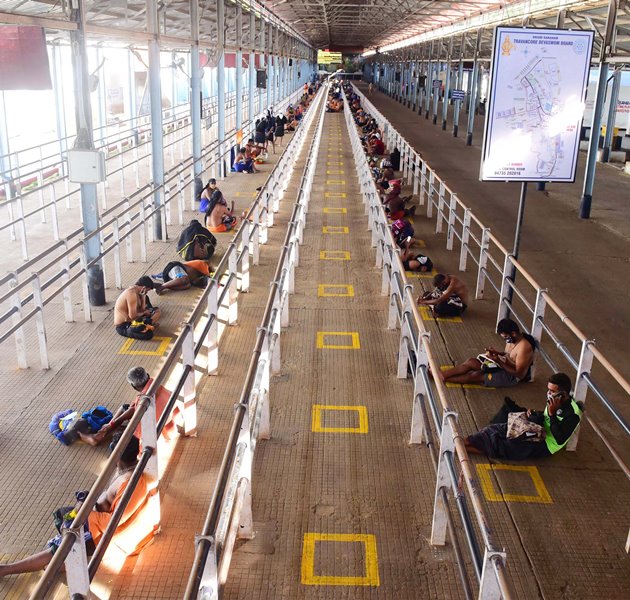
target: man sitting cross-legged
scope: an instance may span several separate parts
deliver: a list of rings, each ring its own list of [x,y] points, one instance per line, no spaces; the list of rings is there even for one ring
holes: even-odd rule
[[[485,353],[469,359],[463,363],[440,373],[443,381],[463,384],[476,383],[491,387],[511,387],[522,381],[528,381],[531,377],[531,367],[533,363],[536,343],[533,337],[526,333],[521,333],[518,326],[512,319],[502,319],[497,326],[497,332],[505,342],[505,350],[501,352],[491,347],[485,349]]]
[[[435,317],[454,317],[461,316],[466,310],[468,303],[468,291],[467,287],[461,280],[454,276],[449,274],[436,274],[433,279],[434,290],[423,294],[418,300],[418,305],[429,306],[432,310]]]

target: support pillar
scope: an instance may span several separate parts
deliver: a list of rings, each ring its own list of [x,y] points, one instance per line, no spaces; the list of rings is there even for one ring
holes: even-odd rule
[[[217,65],[217,133],[219,145],[219,177],[223,179],[226,175],[226,170],[225,155],[226,151],[225,144],[225,7],[224,0],[217,0],[217,28],[218,32],[217,41],[218,58]]]
[[[89,88],[88,83],[88,65],[85,35],[85,11],[84,0],[80,0],[71,13],[72,19],[77,25],[77,29],[70,32],[72,50],[71,54],[75,93],[75,115],[77,135],[74,148],[95,151],[93,135],[93,127]],[[80,188],[84,238],[83,248],[87,269],[88,292],[91,305],[100,306],[105,305],[104,275],[100,259],[96,260],[100,253],[100,235],[90,235],[99,228],[99,215],[97,191],[97,183],[81,183]]]
[[[162,227],[163,201],[163,196],[161,188],[164,182],[163,137],[161,83],[158,15],[157,3],[150,0],[146,0],[147,27],[150,37],[148,45],[149,53],[149,72],[150,110],[151,116],[152,182],[154,187],[153,196],[153,206],[159,208],[153,217],[154,240],[165,240],[166,234]]]
[[[473,69],[471,76],[470,95],[469,101],[468,120],[466,146],[472,146],[475,111],[477,100],[477,92],[479,69],[478,55],[481,41],[482,29],[477,30],[477,37],[475,47]]]
[[[193,42],[191,46],[191,110],[192,132],[193,174],[195,181],[195,189],[202,186],[201,176],[203,169],[202,158],[201,119],[201,75],[199,45],[199,0],[190,0],[191,36]]]
[[[614,71],[612,78],[612,88],[610,97],[606,127],[606,133],[604,137],[604,142],[602,151],[601,162],[609,162],[610,155],[614,131],[614,126],[616,118],[617,107],[617,103],[619,95],[621,79],[621,68]]]

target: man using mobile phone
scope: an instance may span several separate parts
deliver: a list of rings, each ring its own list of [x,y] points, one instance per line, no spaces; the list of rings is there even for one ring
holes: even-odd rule
[[[544,439],[533,441],[525,434],[517,438],[508,437],[508,422],[494,423],[467,437],[465,443],[467,450],[474,454],[483,454],[489,457],[510,460],[521,460],[551,456],[564,448],[579,425],[584,411],[583,405],[574,400],[571,395],[571,381],[567,374],[555,373],[549,377],[547,385],[547,403],[542,415],[542,426],[544,430]],[[539,421],[540,413],[531,409],[526,411],[528,420],[535,422]],[[511,402],[509,412],[526,412],[522,408]]]

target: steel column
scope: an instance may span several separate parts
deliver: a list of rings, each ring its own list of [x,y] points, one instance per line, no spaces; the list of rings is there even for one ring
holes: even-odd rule
[[[224,0],[217,0],[217,49],[218,53],[217,72],[217,131],[219,146],[219,177],[223,179],[226,175],[226,170],[225,155],[226,151],[225,144],[225,5]]]
[[[585,176],[580,208],[580,218],[590,218],[592,195],[594,185],[600,128],[607,84],[607,79],[609,67],[607,61],[608,55],[613,49],[619,0],[609,0],[608,11],[605,36],[601,44],[600,59],[600,66],[595,103],[593,114],[590,138],[588,148]]]
[[[94,150],[93,128],[90,95],[88,84],[88,65],[85,35],[85,23],[84,0],[79,0],[72,12],[72,20],[77,23],[77,29],[70,32],[72,50],[71,54],[75,89],[75,115],[77,134],[74,148],[79,149]],[[83,246],[86,263],[89,300],[92,305],[100,306],[105,304],[104,276],[100,259],[96,260],[100,253],[100,234],[90,235],[99,228],[99,215],[97,191],[96,183],[81,183],[80,188],[84,238]],[[88,266],[92,261],[96,261],[92,265]]]
[[[199,0],[190,0],[191,36],[193,42],[191,46],[190,66],[191,76],[191,110],[192,132],[193,174],[195,179],[200,178],[203,169],[202,160],[201,114],[201,75],[199,45]]]

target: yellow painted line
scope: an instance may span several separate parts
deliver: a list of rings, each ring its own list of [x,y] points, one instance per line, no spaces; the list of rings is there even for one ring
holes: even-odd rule
[[[248,194],[247,192],[240,193],[242,192],[236,192],[234,195],[234,196],[239,197],[241,197],[249,195],[252,197],[256,197],[258,193],[258,192],[255,191]]]
[[[353,433],[368,434],[368,415],[366,406],[336,405],[313,405],[312,410],[312,432],[339,433]],[[359,422],[358,427],[324,427],[321,423],[322,411],[353,411],[358,414]]]
[[[327,161],[326,164],[329,165],[344,166],[344,162],[342,161]]]
[[[328,214],[347,214],[347,209],[343,207],[324,207],[323,209],[323,213]]]
[[[317,533],[305,533],[304,537],[301,567],[301,583],[305,585],[375,586],[380,586],[376,540],[375,536],[371,534],[339,534]],[[328,576],[315,574],[315,546],[317,542],[363,543],[365,552],[365,576]]]
[[[462,318],[458,316],[456,317],[441,317],[435,318],[432,311],[429,306],[417,306],[423,320],[426,321],[451,322],[452,323],[463,323]]]
[[[338,169],[340,170],[326,170],[326,174],[329,175],[344,175],[345,173],[346,172],[342,169]]]
[[[343,154],[341,153],[329,153],[328,152],[327,157],[334,157],[343,158]]]
[[[478,475],[482,489],[487,500],[493,502],[499,502],[504,501],[508,502],[539,503],[549,504],[554,502],[553,501],[536,466],[530,466],[499,464],[492,465],[487,463],[481,463],[476,465]],[[536,491],[536,495],[509,494],[509,493],[504,494],[499,491],[495,490],[490,474],[492,470],[496,471],[500,470],[527,473],[530,477]]]
[[[318,297],[354,297],[354,292],[353,285],[343,284],[318,284]],[[326,291],[332,288],[340,290],[337,292],[332,292]]]
[[[432,279],[438,272],[434,269],[430,272],[421,272],[405,271],[407,278],[428,279]]]
[[[346,226],[322,226],[322,234],[348,234],[350,229]]]
[[[346,183],[346,181],[342,179],[327,179],[326,181],[326,185],[345,185]]]
[[[325,192],[324,195],[325,198],[346,198],[347,194],[344,192]]]
[[[359,332],[317,332],[316,347],[319,349],[360,349]],[[350,337],[351,341],[350,345],[346,344],[344,345],[330,344],[326,342],[326,338],[331,338],[333,337]]]
[[[351,260],[351,256],[350,252],[346,251],[326,251],[322,250],[320,253],[320,260],[336,260],[349,261]]]
[[[171,337],[163,337],[155,336],[150,340],[138,340],[130,338],[125,342],[118,352],[118,354],[135,355],[163,356],[165,354],[172,339]],[[132,349],[133,344],[139,341],[145,343],[151,343],[155,341],[160,341],[160,343],[156,350],[151,351],[147,350],[136,350]]]

